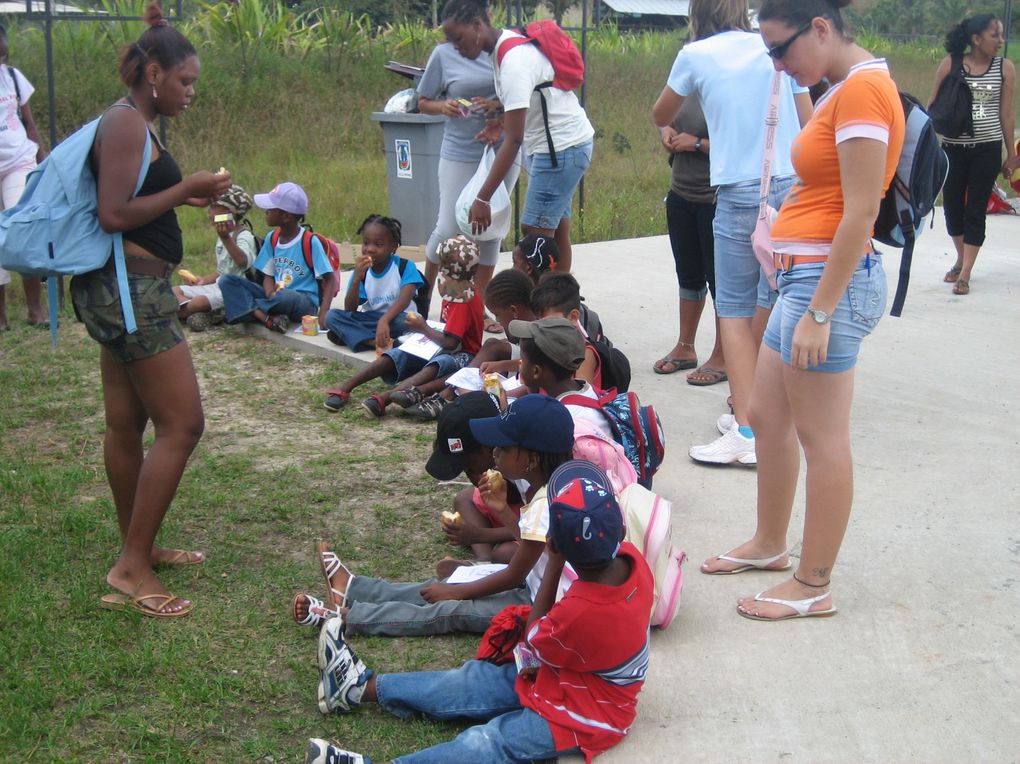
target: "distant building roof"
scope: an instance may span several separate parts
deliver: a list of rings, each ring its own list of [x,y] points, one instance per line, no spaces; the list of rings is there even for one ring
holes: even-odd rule
[[[0,15],[18,14],[26,12],[26,4],[25,0],[7,0],[0,3]],[[83,13],[82,9],[76,6],[68,4],[54,2],[52,5],[52,12],[56,14]],[[31,5],[31,11],[35,13],[44,13],[46,10],[46,3],[42,0],[32,0]]]
[[[684,16],[689,16],[689,0],[602,0],[605,4],[618,13],[649,15]]]

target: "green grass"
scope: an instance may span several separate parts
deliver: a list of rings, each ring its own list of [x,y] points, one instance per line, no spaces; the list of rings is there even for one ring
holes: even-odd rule
[[[403,723],[370,709],[349,717],[322,717],[315,706],[315,634],[290,620],[290,598],[300,589],[324,594],[312,546],[316,536],[328,537],[355,571],[400,580],[425,580],[435,561],[449,551],[438,525],[438,513],[447,507],[456,488],[439,486],[423,472],[433,429],[395,418],[369,422],[356,408],[333,417],[321,409],[322,389],[350,371],[324,360],[295,354],[267,341],[224,329],[193,336],[192,347],[206,406],[207,431],[193,456],[160,536],[168,543],[206,550],[210,560],[201,566],[162,572],[161,579],[174,591],[196,601],[196,612],[181,621],[159,621],[98,608],[119,542],[102,460],[103,415],[96,346],[71,321],[64,321],[58,351],[50,350],[41,332],[24,324],[19,305],[12,306],[13,326],[0,343],[0,383],[6,394],[0,413],[0,697],[0,761],[207,761],[296,760],[308,736],[335,738],[384,758],[450,738],[457,727],[425,722]],[[356,646],[368,664],[382,671],[450,667],[472,655],[478,639],[465,636],[407,639],[358,638]]]

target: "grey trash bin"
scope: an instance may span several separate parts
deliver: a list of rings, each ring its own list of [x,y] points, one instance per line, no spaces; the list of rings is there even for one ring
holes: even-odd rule
[[[439,208],[438,165],[446,117],[416,113],[394,113],[374,112],[371,118],[381,124],[387,163],[387,178],[390,214],[401,222],[403,245],[425,245],[436,224]]]

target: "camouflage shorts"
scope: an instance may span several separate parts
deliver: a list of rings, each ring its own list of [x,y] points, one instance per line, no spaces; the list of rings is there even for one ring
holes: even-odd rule
[[[76,315],[85,325],[90,336],[104,347],[119,361],[125,363],[151,357],[174,347],[185,339],[178,316],[178,304],[168,279],[152,276],[128,273],[128,281],[137,327],[137,333],[128,334],[125,328],[115,271],[112,266],[75,277],[71,280],[71,295]]]

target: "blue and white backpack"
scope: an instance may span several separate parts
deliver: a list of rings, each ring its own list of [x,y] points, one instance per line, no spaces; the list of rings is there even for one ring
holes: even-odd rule
[[[90,155],[102,115],[85,125],[56,146],[47,158],[29,174],[25,189],[18,203],[0,214],[0,267],[28,276],[43,277],[76,276],[102,268],[113,254],[126,330],[132,334],[137,328],[128,287],[122,234],[105,232],[99,224],[97,182],[90,165]],[[56,278],[48,278],[51,339],[56,344],[58,294]],[[134,194],[138,193],[145,179],[152,153],[151,139],[146,129],[146,138]],[[114,104],[130,108],[129,104]]]

